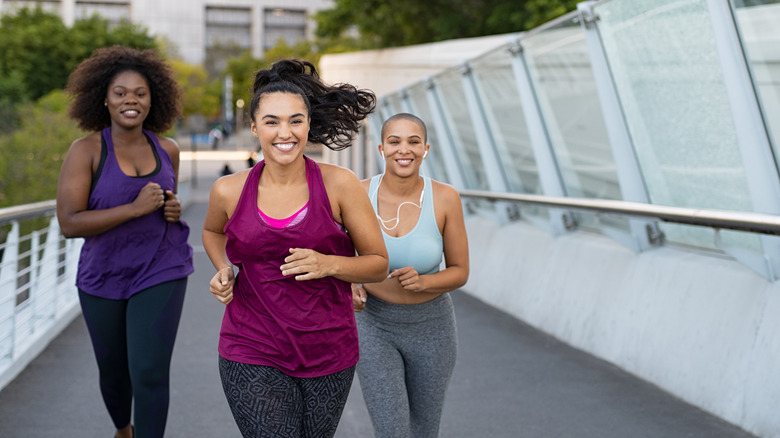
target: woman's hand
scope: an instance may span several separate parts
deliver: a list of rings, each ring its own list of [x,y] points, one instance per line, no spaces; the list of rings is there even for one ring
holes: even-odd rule
[[[218,300],[224,304],[229,304],[233,298],[233,288],[235,281],[234,274],[232,265],[219,270],[212,278],[210,282],[210,291]]]
[[[295,280],[300,281],[321,278],[332,275],[333,269],[331,263],[335,258],[322,254],[310,249],[300,248],[290,248],[290,255],[283,259],[285,263],[280,267],[283,275],[295,275]]]
[[[365,309],[366,305],[367,297],[367,293],[365,289],[361,284],[357,284],[353,283],[351,286],[352,290],[353,306],[355,312],[359,312]]]
[[[164,212],[164,216],[166,221],[171,222],[175,222],[179,221],[182,212],[182,208],[180,199],[177,194],[173,193],[170,189],[165,191]]]
[[[390,274],[389,278],[397,278],[400,284],[405,290],[413,292],[421,292],[425,290],[423,283],[423,279],[413,267],[405,267],[394,270]]]
[[[138,213],[139,217],[155,211],[164,205],[164,193],[159,184],[152,182],[148,182],[141,190],[132,203],[132,205]]]

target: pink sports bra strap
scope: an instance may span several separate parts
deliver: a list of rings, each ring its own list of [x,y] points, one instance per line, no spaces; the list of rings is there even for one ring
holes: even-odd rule
[[[258,206],[258,212],[265,222],[271,226],[275,228],[284,228],[291,224],[300,215],[308,208],[309,202],[307,201],[305,205],[298,211],[289,217],[288,218],[280,219],[271,218],[262,212]]]

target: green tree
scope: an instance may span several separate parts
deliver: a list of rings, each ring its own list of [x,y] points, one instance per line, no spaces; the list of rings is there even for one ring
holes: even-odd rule
[[[13,133],[0,136],[0,198],[0,207],[24,204],[52,199],[56,196],[56,187],[62,160],[71,142],[86,134],[77,128],[76,123],[67,116],[66,111],[69,101],[68,96],[58,89],[34,103],[21,104],[19,127]]]
[[[316,34],[325,52],[331,52],[331,46],[339,52],[344,45],[360,49],[392,47],[454,39],[524,31],[576,8],[577,0],[433,0],[423,2],[416,0],[396,0],[389,2],[382,0],[335,0],[333,8],[317,12],[314,17],[317,24]]]
[[[526,12],[523,23],[525,29],[531,29],[551,20],[568,12],[576,9],[576,5],[582,0],[527,0],[525,8]]]
[[[41,8],[31,9],[23,8],[15,15],[5,15],[0,18],[0,77],[20,77],[24,79],[23,96],[16,96],[17,101],[34,100],[53,90],[64,86],[68,73],[69,46],[67,40],[67,28],[58,16],[45,12]]]
[[[68,71],[72,71],[79,63],[90,56],[95,49],[115,45],[121,45],[138,49],[159,48],[156,40],[149,34],[147,29],[139,25],[123,21],[117,24],[112,24],[106,19],[96,14],[91,17],[75,21],[73,25],[68,31],[69,57],[67,64]]]
[[[234,100],[243,99],[245,103],[244,112],[248,111],[249,103],[253,94],[253,89],[254,73],[259,70],[265,68],[270,67],[271,63],[263,59],[257,59],[252,56],[250,51],[245,51],[239,56],[234,57],[227,60],[227,66],[224,73],[233,79],[233,94]],[[244,120],[249,119],[246,116]]]
[[[66,27],[59,17],[38,7],[34,9],[22,8],[13,15],[3,15],[0,19],[0,78],[0,90],[14,89],[18,91],[14,94],[2,94],[14,103],[35,100],[54,90],[63,88],[71,71],[97,48],[117,44],[141,49],[156,48],[156,41],[141,27],[126,23],[110,26],[107,20],[96,16],[75,22],[71,28]],[[23,79],[22,84],[18,84],[19,78]]]
[[[177,81],[185,91],[182,112],[182,116],[185,117],[198,114],[213,117],[219,116],[220,104],[219,83],[215,80],[209,80],[205,68],[201,66],[189,64],[180,60],[172,60],[171,65],[175,72]]]
[[[301,41],[293,45],[288,44],[280,38],[276,45],[265,52],[262,59],[254,58],[250,51],[245,51],[239,55],[228,59],[224,74],[230,76],[233,81],[233,100],[243,99],[245,103],[244,111],[248,111],[248,106],[253,94],[253,88],[254,75],[258,70],[270,67],[277,60],[289,58],[304,59],[317,65],[321,55],[310,41]],[[244,121],[248,121],[248,117],[244,117]]]

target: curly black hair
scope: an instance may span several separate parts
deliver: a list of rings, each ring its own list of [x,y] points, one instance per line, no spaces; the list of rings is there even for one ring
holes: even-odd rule
[[[176,81],[174,71],[165,60],[153,49],[139,50],[117,45],[113,46],[96,49],[91,56],[79,64],[69,77],[65,91],[74,98],[68,112],[69,116],[78,122],[79,127],[87,131],[99,131],[111,125],[111,117],[104,105],[110,82],[119,74],[128,71],[137,72],[145,78],[150,88],[151,107],[142,127],[152,132],[161,133],[171,128],[181,113],[183,91]]]
[[[360,122],[368,116],[375,108],[376,100],[374,93],[368,90],[360,90],[349,84],[328,85],[322,82],[313,64],[307,61],[291,59],[276,61],[270,68],[256,72],[253,89],[254,93],[250,106],[250,116],[253,122],[261,99],[266,94],[280,92],[300,95],[307,107],[310,119],[309,141],[324,145],[333,150],[341,150],[351,146],[352,136],[360,129]]]

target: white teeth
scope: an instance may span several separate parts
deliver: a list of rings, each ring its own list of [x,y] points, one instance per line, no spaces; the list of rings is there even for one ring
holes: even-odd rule
[[[139,113],[138,111],[134,110],[127,110],[129,111],[125,111],[124,114],[129,115],[138,115]]]
[[[295,143],[279,143],[274,145],[277,148],[283,151],[288,151],[292,149],[294,147]]]
[[[400,159],[396,161],[400,164],[405,165],[406,165],[410,164],[412,160],[410,159]]]

